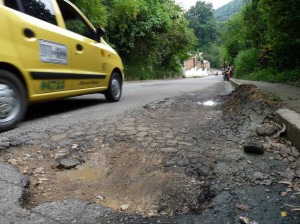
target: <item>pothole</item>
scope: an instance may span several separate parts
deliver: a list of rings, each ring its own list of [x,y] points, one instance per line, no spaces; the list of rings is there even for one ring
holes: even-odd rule
[[[9,152],[6,160],[14,162],[21,172],[30,175],[31,181],[26,207],[31,208],[41,203],[68,200],[82,200],[101,205],[120,211],[148,216],[159,215],[170,215],[200,212],[205,210],[218,192],[215,191],[214,181],[215,175],[215,157],[223,150],[228,149],[231,153],[237,145],[226,140],[231,131],[221,121],[221,114],[217,113],[216,100],[209,100],[195,103],[193,95],[169,100],[162,101],[149,107],[126,114],[115,122],[106,122],[93,140],[85,140],[87,144],[83,144],[79,135],[70,142],[70,148],[77,146],[73,158],[83,162],[69,170],[61,170],[57,168],[57,157],[67,155],[71,149],[65,148],[55,148],[51,150],[42,149],[41,145],[29,146]],[[70,139],[67,134],[62,134],[60,141],[64,141]],[[80,125],[80,129],[89,133],[89,127]],[[50,144],[57,139],[49,137]],[[229,101],[236,104],[236,97]],[[227,103],[228,107],[233,105]],[[240,104],[234,105],[238,108]],[[236,153],[241,153],[238,149]],[[233,153],[233,158],[237,155]],[[199,106],[199,103],[205,107]]]

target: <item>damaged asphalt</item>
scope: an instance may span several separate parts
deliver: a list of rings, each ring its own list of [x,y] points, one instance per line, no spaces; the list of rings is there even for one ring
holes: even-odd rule
[[[276,114],[276,110],[281,107],[276,102],[272,102],[254,86],[245,86],[230,93],[230,84],[225,82],[208,89],[151,103],[142,108],[127,112],[117,119],[104,121],[101,127],[92,123],[82,124],[76,128],[60,126],[51,131],[25,133],[17,138],[2,137],[1,143],[0,184],[0,223],[248,223],[299,223],[299,193],[300,189],[299,152],[285,137],[283,131],[283,124]],[[101,179],[96,176],[82,176],[83,171],[94,167],[101,169]],[[59,167],[62,158],[69,158],[77,164],[67,169]],[[263,151],[248,150],[246,146],[251,144]],[[216,103],[211,106],[206,106],[202,103],[211,100]]]

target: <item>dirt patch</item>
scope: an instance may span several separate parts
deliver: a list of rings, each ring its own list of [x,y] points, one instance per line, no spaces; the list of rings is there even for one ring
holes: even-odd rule
[[[240,208],[246,208],[254,214],[260,214],[256,218],[266,224],[264,214],[274,214],[274,218],[268,220],[277,220],[282,203],[293,203],[297,198],[299,179],[296,170],[296,159],[299,155],[296,149],[287,144],[278,134],[276,138],[271,138],[281,130],[282,124],[278,123],[274,110],[277,106],[253,86],[243,86],[226,96],[216,96],[218,91],[210,89],[204,93],[195,93],[150,104],[139,110],[127,112],[121,118],[99,124],[86,124],[76,127],[59,127],[45,134],[45,138],[32,140],[22,147],[14,147],[2,152],[2,159],[17,166],[20,171],[30,176],[31,182],[25,207],[30,208],[42,203],[70,199],[79,199],[106,206],[118,211],[145,216],[168,216],[189,215],[178,222],[184,223],[193,219],[194,215],[203,215],[209,223],[232,222],[232,214],[239,214]],[[267,151],[264,155],[259,156],[243,153],[243,143],[249,140],[264,143]],[[62,169],[58,162],[60,158],[70,158],[80,162],[73,169]],[[294,198],[278,198],[278,192],[282,192]],[[287,190],[279,181],[286,181],[290,184]],[[272,126],[272,133],[266,136],[268,125]],[[207,106],[203,103],[209,100],[216,102]],[[249,195],[256,192],[252,197],[245,196],[245,191]],[[261,206],[267,206],[263,212]],[[267,203],[273,204],[268,208]]]
[[[222,107],[224,115],[224,119],[229,123],[230,127],[237,130],[244,138],[255,137],[258,132],[257,130],[262,126],[262,130],[261,135],[271,135],[275,133],[282,125],[279,120],[275,113],[276,109],[277,109],[283,105],[276,102],[272,101],[254,85],[242,85],[227,96],[224,97],[225,102]]]
[[[77,137],[75,138],[68,133],[60,133],[59,128],[53,133],[49,133],[48,138],[43,140],[42,144],[35,143],[31,146],[24,146],[21,152],[19,148],[13,148],[4,156],[7,161],[16,165],[21,172],[30,175],[31,181],[26,207],[31,208],[41,203],[71,199],[79,199],[94,202],[118,210],[145,215],[165,214],[169,215],[187,212],[198,203],[200,179],[186,175],[185,169],[191,161],[185,154],[191,149],[197,147],[192,137],[188,136],[190,127],[207,121],[206,116],[219,116],[220,114],[198,105],[194,100],[178,98],[179,99],[167,99],[161,102],[148,105],[143,109],[129,114],[113,123],[107,123],[103,129],[99,131],[96,138],[83,145],[76,138],[85,134],[81,132],[71,133]],[[72,169],[62,169],[58,162],[62,158],[70,158],[78,160],[81,164]],[[74,139],[67,147],[52,147],[47,151],[40,146],[49,146],[58,141]],[[180,172],[176,169],[178,165]]]

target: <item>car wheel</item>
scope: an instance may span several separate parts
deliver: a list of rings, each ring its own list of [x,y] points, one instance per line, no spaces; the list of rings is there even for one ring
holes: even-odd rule
[[[27,106],[27,96],[26,91],[23,85],[19,79],[12,73],[4,70],[0,70],[0,132],[9,130],[15,127],[24,117],[26,112]]]
[[[117,73],[113,73],[110,79],[110,81],[108,89],[105,93],[106,100],[110,102],[118,102],[120,100],[122,93],[122,83],[120,75]]]

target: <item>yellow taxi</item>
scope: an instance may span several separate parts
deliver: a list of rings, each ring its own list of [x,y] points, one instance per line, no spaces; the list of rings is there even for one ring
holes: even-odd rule
[[[124,75],[122,62],[118,54],[102,39],[103,29],[96,29],[76,6],[67,0],[0,0],[0,107],[0,131],[8,130],[16,126],[24,117],[28,104],[38,102],[85,94],[98,93],[105,94],[106,99],[111,102],[117,102],[121,98]]]

